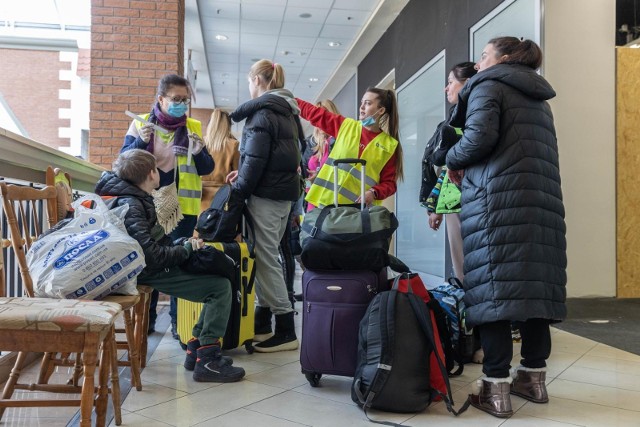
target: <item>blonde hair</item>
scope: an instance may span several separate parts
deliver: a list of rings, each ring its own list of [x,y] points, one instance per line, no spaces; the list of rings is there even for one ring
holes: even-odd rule
[[[327,143],[327,134],[319,128],[315,127],[313,133],[313,137],[317,144],[314,148],[313,155],[321,162],[324,153],[324,149]],[[328,99],[317,102],[314,106],[319,107],[336,114],[340,114],[340,113],[336,105],[331,100]]]
[[[204,137],[204,142],[207,149],[210,153],[218,152],[222,151],[228,139],[235,139],[231,132],[231,124],[229,114],[222,109],[216,108],[211,114],[210,120],[207,127],[206,133]]]
[[[267,90],[284,88],[285,78],[284,70],[282,66],[267,59],[262,59],[253,64],[249,72],[249,77],[252,78],[256,76],[260,76],[267,86]]]

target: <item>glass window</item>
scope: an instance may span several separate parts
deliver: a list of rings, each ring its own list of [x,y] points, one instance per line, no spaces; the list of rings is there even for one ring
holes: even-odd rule
[[[396,255],[414,271],[443,278],[445,270],[445,227],[441,227],[436,233],[428,227],[426,209],[419,205],[419,194],[422,177],[422,160],[424,149],[439,123],[445,118],[445,104],[444,87],[446,78],[444,50],[426,65],[398,89],[398,98],[400,122],[400,139],[404,153],[404,181],[399,183],[396,198],[396,210],[400,226],[396,234]]]
[[[532,40],[540,45],[540,0],[507,0],[497,7],[470,29],[471,47],[470,57],[472,61],[478,61],[483,48],[490,39],[502,36],[513,36]]]

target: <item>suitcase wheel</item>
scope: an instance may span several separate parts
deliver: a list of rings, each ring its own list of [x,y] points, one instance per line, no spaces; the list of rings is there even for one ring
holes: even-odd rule
[[[248,354],[253,354],[254,352],[254,348],[251,342],[246,344],[245,345],[245,349]]]
[[[318,387],[320,382],[320,378],[322,377],[322,374],[316,373],[305,373],[305,376],[308,381],[312,387]]]

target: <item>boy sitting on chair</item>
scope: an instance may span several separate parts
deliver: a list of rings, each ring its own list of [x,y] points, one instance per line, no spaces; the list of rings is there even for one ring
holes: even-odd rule
[[[125,226],[129,235],[137,240],[144,251],[146,266],[138,278],[139,282],[154,288],[166,294],[194,302],[203,302],[203,307],[199,319],[193,328],[193,337],[187,344],[187,353],[184,365],[187,370],[194,370],[193,379],[199,382],[234,382],[244,378],[245,372],[243,368],[232,366],[233,361],[228,356],[222,356],[220,338],[224,335],[231,308],[231,285],[228,279],[216,275],[187,273],[180,268],[194,250],[200,249],[203,244],[201,240],[189,239],[182,244],[174,244],[158,223],[152,195],[152,191],[159,186],[159,173],[156,167],[156,158],[146,150],[134,149],[120,153],[113,165],[113,172],[104,172],[96,186],[96,193],[102,197],[113,196],[117,197],[111,208],[123,205],[129,206],[125,219]]]

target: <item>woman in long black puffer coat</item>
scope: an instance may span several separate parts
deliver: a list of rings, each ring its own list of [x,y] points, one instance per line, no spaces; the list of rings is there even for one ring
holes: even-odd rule
[[[547,100],[555,96],[555,92],[546,80],[535,72],[542,62],[542,51],[533,41],[501,36],[488,42],[477,65],[478,74],[469,80],[459,95],[459,102],[450,125],[463,128],[463,137],[447,154],[448,169],[463,171],[461,217],[464,253],[466,320],[468,327],[478,327],[485,356],[483,368],[486,377],[479,381],[480,390],[470,396],[472,405],[495,416],[508,418],[512,413],[510,393],[537,403],[546,403],[548,399],[545,383],[546,360],[551,352],[550,323],[566,318],[566,249],[564,211],[560,181],[558,150],[552,113]],[[513,351],[510,326],[511,321],[519,322],[522,337],[521,364],[515,371],[513,381],[509,372]]]

